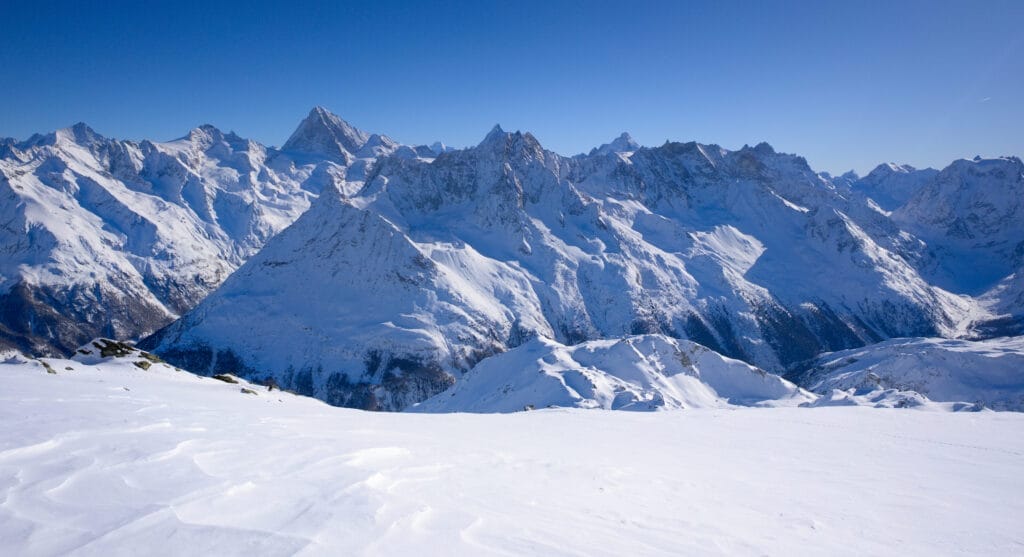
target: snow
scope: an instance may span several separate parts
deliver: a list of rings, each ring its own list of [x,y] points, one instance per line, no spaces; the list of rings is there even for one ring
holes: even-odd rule
[[[875,554],[944,555],[1015,554],[1024,546],[1020,517],[1024,514],[1024,415],[1013,413],[952,413],[856,408],[711,409],[653,413],[557,410],[485,415],[459,414],[432,415],[371,413],[330,407],[314,400],[254,386],[256,395],[241,392],[247,385],[202,378],[159,364],[140,370],[135,355],[88,364],[47,358],[56,374],[48,374],[39,363],[9,356],[0,369],[0,535],[0,553],[7,555],[169,555],[173,554],[260,555],[854,555]]]
[[[671,409],[725,407],[731,404],[756,406],[797,405],[814,401],[815,397],[781,378],[739,361],[726,358],[699,344],[658,335],[643,335],[614,340],[596,340],[567,347],[551,339],[537,338],[505,353],[484,360],[448,389],[409,409],[418,412],[514,412],[529,408],[569,407],[648,411]]]
[[[478,146],[466,150],[401,145],[385,135],[367,133],[317,106],[279,151],[204,124],[174,142],[107,140],[83,124],[21,142],[7,142],[0,164],[0,194],[9,197],[0,214],[8,224],[0,230],[0,305],[14,309],[0,328],[0,341],[34,353],[69,353],[85,338],[101,334],[134,339],[161,329],[143,342],[182,365],[201,372],[230,371],[258,379],[274,376],[281,384],[335,403],[400,410],[449,387],[481,360],[541,336],[565,345],[649,333],[689,339],[773,373],[787,372],[822,353],[903,336],[970,337],[1020,332],[1023,235],[1020,205],[1024,168],[1014,157],[957,161],[940,172],[887,164],[862,179],[817,174],[800,156],[778,153],[767,143],[734,151],[690,142],[642,148],[626,133],[588,155],[564,157],[544,149],[532,134],[492,129]]]
[[[922,274],[935,284],[953,292],[975,295],[981,295],[1024,266],[1024,162],[1016,157],[983,158],[957,160],[941,171],[892,215],[893,221],[903,229],[920,238],[929,248],[931,259],[922,269]]]
[[[914,268],[921,248],[884,215],[844,196],[796,156],[776,153],[767,143],[734,151],[691,143],[566,157],[544,150],[533,135],[494,127],[477,147],[448,153],[431,161],[384,157],[358,192],[321,196],[312,208],[250,260],[217,291],[181,319],[146,342],[150,348],[202,372],[214,369],[213,352],[233,353],[253,377],[274,376],[281,383],[333,402],[400,409],[437,393],[486,356],[511,349],[538,335],[566,344],[649,332],[688,339],[777,374],[826,350],[842,349],[893,336],[956,335],[982,312],[977,301],[933,287]],[[388,362],[416,363],[416,369],[431,369],[430,378],[411,389],[403,382],[399,398],[381,382],[400,367]],[[372,390],[373,398],[343,394],[344,389]]]
[[[9,144],[0,154],[0,195],[7,199],[0,209],[0,243],[6,255],[0,259],[0,295],[17,298],[4,305],[34,304],[33,315],[10,321],[39,321],[34,327],[15,322],[3,323],[16,331],[16,344],[35,353],[67,353],[81,342],[101,332],[129,339],[147,335],[193,307],[272,237],[292,223],[325,188],[352,193],[360,188],[366,171],[379,156],[425,151],[433,155],[429,148],[402,146],[385,136],[363,132],[318,106],[298,127],[283,152],[208,125],[199,126],[180,139],[165,142],[116,140],[103,137],[84,124]],[[30,295],[9,294],[16,285],[26,285]],[[50,323],[50,314],[68,315],[66,322]]]
[[[903,205],[938,175],[938,170],[929,168],[920,170],[908,165],[899,165],[892,162],[879,165],[863,178],[858,178],[854,175],[850,176],[852,190],[865,195],[883,211],[890,213]]]
[[[814,392],[827,393],[834,390],[867,392],[885,389],[917,392],[935,401],[959,401],[973,403],[1000,410],[1024,411],[1024,337],[1006,337],[979,341],[927,338],[894,339],[860,348],[825,354],[817,359],[800,382]]]
[[[624,154],[627,158],[635,151],[641,147],[632,137],[628,132],[624,132],[610,142],[592,150],[589,154],[592,156],[596,154],[605,155],[620,153]]]

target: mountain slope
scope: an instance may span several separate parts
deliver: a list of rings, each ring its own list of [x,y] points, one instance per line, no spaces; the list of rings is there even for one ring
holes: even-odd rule
[[[335,159],[347,166],[354,158],[354,154],[360,150],[370,138],[369,134],[353,127],[347,122],[323,108],[318,106],[313,108],[307,117],[284,144],[282,150],[322,156]]]

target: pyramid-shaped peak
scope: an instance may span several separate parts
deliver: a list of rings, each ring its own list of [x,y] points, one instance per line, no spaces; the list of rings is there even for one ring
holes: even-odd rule
[[[495,124],[480,143],[477,147],[481,147],[493,144],[505,142],[509,135],[499,124]]]
[[[640,146],[628,132],[623,132],[618,136],[606,145],[617,152],[629,151],[633,151],[639,148]]]
[[[310,110],[309,114],[299,125],[296,130],[283,146],[282,150],[325,156],[348,161],[353,154],[361,149],[370,138],[370,134],[356,128],[341,118],[321,106],[317,106]]]

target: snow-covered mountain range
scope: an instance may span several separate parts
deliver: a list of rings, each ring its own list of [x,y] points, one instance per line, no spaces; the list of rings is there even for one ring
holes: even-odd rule
[[[5,197],[0,243],[0,342],[29,353],[68,354],[94,335],[136,340],[157,331],[142,344],[173,362],[200,373],[233,372],[258,380],[266,379],[338,405],[402,410],[450,388],[480,361],[526,344],[572,360],[579,344],[648,334],[669,345],[685,339],[775,374],[802,376],[822,353],[853,349],[897,337],[979,338],[1020,333],[1024,319],[1024,166],[1018,158],[959,160],[940,171],[884,163],[866,176],[816,174],[800,156],[778,153],[766,144],[734,150],[690,142],[643,148],[626,133],[586,154],[568,157],[545,150],[531,134],[493,129],[476,147],[410,146],[357,128],[317,106],[278,150],[205,125],[170,143],[106,139],[83,124],[22,140],[0,141],[0,189]],[[581,405],[614,406],[600,388],[587,395],[560,393]],[[628,388],[639,400],[666,392],[650,377]],[[593,383],[623,387],[618,367],[610,366]],[[503,366],[490,362],[474,375],[492,375]]]
[[[357,189],[366,166],[375,157],[394,154],[415,157],[419,153],[433,155],[432,149],[404,147],[385,137],[363,133],[321,108],[314,108],[281,150],[270,148],[208,125],[192,129],[186,136],[170,142],[126,141],[104,138],[83,123],[22,141],[6,140],[0,143],[0,223],[0,343],[34,353],[67,354],[81,343],[99,334],[120,338],[137,338],[152,332],[193,307],[269,240],[303,213],[324,187],[342,191]]]
[[[190,369],[265,378],[340,405],[399,410],[446,389],[481,360],[540,337],[565,345],[650,332],[690,340],[777,374],[799,368],[823,352],[854,348],[897,336],[968,337],[991,330],[990,323],[1013,323],[1020,310],[1006,295],[980,296],[1014,270],[1012,239],[1024,219],[1014,210],[988,213],[984,195],[1012,196],[1021,180],[1019,158],[959,161],[940,173],[887,165],[863,179],[834,180],[813,171],[802,157],[778,153],[765,143],[732,151],[713,145],[671,142],[655,148],[640,147],[626,134],[586,155],[566,157],[545,150],[531,134],[494,128],[477,147],[428,157],[386,156],[367,166],[360,183],[327,188],[308,212],[272,240],[196,308],[146,341],[145,346]],[[942,280],[957,263],[961,245],[947,240],[959,219],[974,226],[972,234],[998,232],[1001,241],[983,246],[1006,261],[997,272],[970,285]],[[952,200],[950,214],[925,209],[938,196],[973,196],[969,207]],[[339,158],[351,148],[317,139],[304,143]]]

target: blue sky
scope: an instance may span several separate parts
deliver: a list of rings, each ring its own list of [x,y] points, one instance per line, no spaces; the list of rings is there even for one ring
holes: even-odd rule
[[[84,121],[106,136],[171,140],[199,124],[210,123],[271,145],[280,145],[313,105],[323,105],[364,130],[385,133],[407,144],[442,141],[458,147],[477,143],[493,125],[533,132],[547,148],[566,154],[582,152],[627,130],[642,144],[659,145],[667,139],[716,143],[730,149],[767,140],[779,150],[801,154],[818,170],[864,172],[883,160],[938,167],[960,157],[1024,154],[1024,1],[750,2],[324,2],[51,2],[4,2],[0,24],[0,136],[22,137]]]

